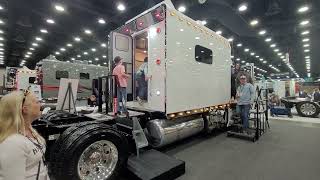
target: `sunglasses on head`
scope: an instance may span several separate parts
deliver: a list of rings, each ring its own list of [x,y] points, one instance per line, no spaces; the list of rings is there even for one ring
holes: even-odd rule
[[[25,102],[26,96],[31,93],[30,92],[27,88],[27,90],[23,90],[23,93],[24,97],[23,95],[22,106]]]

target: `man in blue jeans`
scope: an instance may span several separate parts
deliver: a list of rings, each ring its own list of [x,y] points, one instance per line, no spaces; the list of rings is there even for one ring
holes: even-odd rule
[[[251,104],[253,104],[254,98],[254,88],[252,84],[248,83],[247,82],[247,78],[245,75],[241,75],[240,78],[240,85],[237,89],[237,105],[239,106],[240,114],[243,124],[243,130],[245,131],[248,129],[249,125],[249,119]]]

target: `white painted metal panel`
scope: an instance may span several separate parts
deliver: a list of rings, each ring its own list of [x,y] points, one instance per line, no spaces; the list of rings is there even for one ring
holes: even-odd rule
[[[148,53],[148,76],[153,76],[148,82],[148,107],[151,107],[152,110],[158,111],[165,112],[165,21],[164,21],[152,26],[148,30],[148,48],[149,46]],[[157,64],[157,60],[159,60],[161,64]]]
[[[166,81],[166,114],[177,112],[228,103],[230,99],[231,83],[231,51],[230,46],[225,38],[215,34],[214,32],[201,25],[197,25],[195,21],[187,17],[181,13],[172,9],[167,9],[167,36]],[[213,64],[208,64],[200,63],[195,60],[195,45],[200,45],[213,51]]]

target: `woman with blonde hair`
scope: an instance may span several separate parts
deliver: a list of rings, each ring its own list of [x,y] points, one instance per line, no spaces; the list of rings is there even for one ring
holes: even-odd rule
[[[40,117],[41,114],[39,101],[34,94],[28,91],[16,91],[2,97],[0,101],[0,180],[49,180],[44,156],[45,152],[45,141],[31,125],[33,121]]]

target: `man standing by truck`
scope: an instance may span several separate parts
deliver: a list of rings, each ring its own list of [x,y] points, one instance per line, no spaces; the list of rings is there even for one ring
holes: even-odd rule
[[[125,68],[123,64],[122,58],[118,56],[117,55],[114,59],[115,65],[116,65],[114,69],[113,70],[113,75],[117,76],[116,77],[117,91],[117,114],[119,114],[123,113],[127,111],[125,105],[126,105],[127,97],[127,90],[126,90],[128,82],[127,84],[127,82],[130,75],[126,74],[125,72]],[[120,107],[120,102],[122,102],[121,105]]]
[[[248,129],[249,125],[249,120],[251,104],[253,104],[254,98],[254,88],[252,84],[248,83],[247,82],[247,78],[245,74],[242,74],[240,77],[240,85],[237,89],[237,96],[236,94],[237,100],[237,104],[239,107],[241,119],[243,123],[243,128],[245,132]]]

